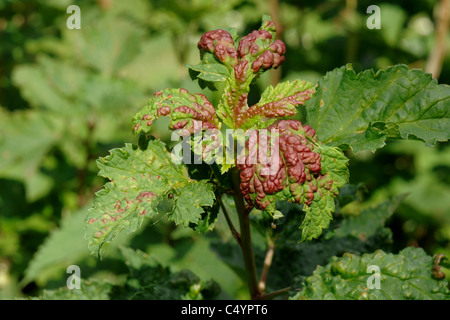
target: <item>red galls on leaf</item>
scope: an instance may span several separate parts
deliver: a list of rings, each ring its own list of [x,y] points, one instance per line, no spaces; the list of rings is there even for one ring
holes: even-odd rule
[[[220,123],[215,111],[214,107],[211,102],[207,99],[205,95],[199,93],[191,94],[185,89],[166,89],[156,92],[145,107],[133,118],[134,130],[136,132],[148,133],[152,125],[154,120],[163,116],[170,116],[169,128],[173,130],[179,130],[180,135],[188,135],[200,130],[220,128]]]
[[[265,69],[276,68],[285,60],[284,55],[286,51],[286,47],[283,41],[279,40],[274,41],[271,33],[263,29],[256,30],[241,39],[239,43],[238,50],[240,58],[243,59],[252,60],[256,58],[251,67],[254,73],[257,73],[261,68]]]
[[[272,39],[272,35],[268,31],[264,30],[256,30],[241,39],[239,43],[238,50],[240,58],[244,58],[245,56],[250,55],[255,57],[263,52],[270,44]]]
[[[235,66],[238,62],[238,57],[234,42],[232,37],[230,33],[226,31],[221,29],[217,29],[203,34],[198,44],[198,48],[199,48],[203,57],[203,52],[213,53],[217,58],[220,61],[231,66]]]
[[[254,73],[258,72],[261,68],[268,69],[273,68],[277,68],[280,64],[284,62],[285,58],[284,55],[286,51],[285,44],[280,40],[276,40],[269,48],[269,49],[264,52],[254,61],[252,65],[252,69]]]
[[[318,188],[318,183],[321,179],[321,155],[314,150],[317,142],[314,129],[295,120],[283,120],[268,127],[267,132],[259,130],[254,130],[247,141],[244,151],[237,160],[237,166],[240,171],[241,184],[240,189],[249,206],[271,212],[275,212],[275,200],[277,199],[309,205],[314,199],[314,193]],[[264,151],[258,152],[262,146]]]

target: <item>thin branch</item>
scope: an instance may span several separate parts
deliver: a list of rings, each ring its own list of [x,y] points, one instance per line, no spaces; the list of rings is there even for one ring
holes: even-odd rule
[[[283,27],[279,14],[279,0],[269,0],[269,8],[272,19],[276,26],[276,37],[277,39],[281,39],[281,35],[283,31]],[[282,68],[281,66],[276,69],[272,70],[271,69],[270,78],[270,83],[272,86],[276,86],[280,81],[282,76]]]
[[[288,287],[272,292],[271,293],[262,295],[257,298],[259,300],[270,300],[278,296],[288,293],[291,288],[289,287]]]
[[[425,71],[432,74],[433,78],[438,79],[441,72],[444,59],[445,58],[446,40],[449,25],[450,15],[450,0],[441,0],[440,3],[435,6],[435,11],[437,16],[436,20],[436,33],[435,44],[432,52],[426,64]]]
[[[219,200],[220,206],[224,215],[230,230],[233,236],[239,245],[241,248],[242,246],[241,240],[241,236],[240,234],[235,228],[232,222],[225,206],[221,198],[219,198]]]
[[[77,171],[78,189],[77,193],[78,195],[78,206],[81,207],[85,205],[86,201],[86,183],[89,172],[89,164],[93,157],[92,142],[94,131],[96,127],[96,123],[95,119],[89,119],[86,124],[87,128],[87,135],[85,139],[83,139],[82,143],[86,153],[85,162],[82,168]]]
[[[347,37],[346,54],[346,62],[354,62],[357,60],[358,42],[358,36],[350,26],[347,26],[349,33]],[[357,0],[346,0],[345,8],[342,13],[345,21],[355,21],[356,17],[357,9]]]
[[[275,246],[273,241],[269,238],[268,241],[268,247],[265,258],[264,263],[263,269],[260,277],[260,281],[258,286],[260,292],[264,292],[266,287],[266,282],[268,274],[272,261],[274,253]]]

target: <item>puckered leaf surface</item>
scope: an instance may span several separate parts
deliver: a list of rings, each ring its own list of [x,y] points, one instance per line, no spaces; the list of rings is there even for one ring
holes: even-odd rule
[[[203,94],[191,94],[185,89],[164,89],[155,93],[146,106],[145,106],[133,117],[134,133],[147,133],[149,132],[154,120],[163,116],[170,116],[171,120],[169,127],[175,130],[180,129],[184,129],[188,131],[186,134],[201,130],[204,128],[220,128],[220,124],[213,106]],[[199,124],[194,124],[195,120]]]
[[[286,201],[294,203],[304,204],[305,217],[300,227],[302,231],[302,241],[320,237],[323,229],[328,227],[335,209],[334,199],[339,193],[338,188],[343,187],[348,180],[349,174],[347,164],[348,160],[339,148],[321,144],[317,139],[312,128],[295,120],[283,120],[267,128],[267,133],[257,129],[251,134],[246,142],[246,147],[242,150],[237,159],[237,166],[240,172],[240,189],[248,205],[255,208],[266,212],[275,219],[283,216],[276,208],[276,201]]]
[[[450,87],[446,85],[440,85],[428,74],[416,69],[410,69],[404,65],[397,65],[381,70],[375,74],[371,69],[357,74],[348,66],[339,68],[327,73],[319,82],[316,94],[306,103],[307,117],[307,123],[315,129],[320,140],[325,143],[334,146],[350,147],[356,152],[360,150],[369,150],[373,151],[384,146],[387,138],[417,138],[424,141],[428,145],[448,140],[450,132]]]
[[[340,256],[345,252],[357,254],[371,253],[378,249],[390,250],[393,242],[391,230],[384,223],[391,217],[405,195],[401,195],[375,206],[366,208],[357,215],[337,215],[330,223],[329,227],[319,239],[308,242],[298,242],[298,226],[302,220],[301,209],[300,205],[285,203],[279,203],[279,208],[286,217],[285,221],[277,225],[277,229],[271,229],[268,222],[259,221],[265,227],[258,229],[272,233],[275,240],[276,251],[271,267],[271,276],[266,284],[274,290],[292,285],[292,280],[297,276],[309,277],[318,265],[326,265],[333,256]]]
[[[322,230],[328,227],[332,218],[332,214],[335,210],[335,205],[334,198],[339,193],[338,188],[342,187],[348,182],[349,174],[347,165],[348,160],[339,148],[317,144],[316,149],[321,156],[322,162],[322,174],[326,177],[322,182],[318,184],[318,189],[314,195],[314,200],[309,206],[305,206],[303,210],[307,213],[300,227],[302,230],[302,241],[318,238],[322,234]],[[331,184],[331,188],[325,188],[327,184]]]
[[[295,295],[295,299],[332,300],[351,300],[355,299],[386,300],[435,300],[450,299],[450,294],[447,280],[435,280],[432,275],[433,258],[427,255],[423,249],[419,248],[408,247],[397,254],[386,253],[381,250],[360,256],[347,253],[341,258],[333,257],[327,266],[319,266],[312,275],[306,279],[302,290]],[[379,286],[377,290],[374,270],[370,271],[369,266],[379,267]]]
[[[203,206],[212,207],[215,196],[211,184],[204,181],[191,180],[187,175],[183,164],[176,165],[172,162],[170,153],[165,149],[165,145],[159,141],[153,140],[148,143],[147,149],[143,150],[126,143],[124,148],[110,150],[112,154],[97,161],[100,175],[111,180],[97,194],[93,205],[86,219],[87,223],[86,237],[89,242],[90,251],[100,254],[100,250],[103,244],[112,240],[122,231],[132,232],[140,227],[145,217],[153,217],[159,213],[165,213],[171,221],[181,225],[197,224],[203,213]]]
[[[276,86],[268,86],[261,95],[260,101],[248,109],[245,117],[244,123],[241,127],[242,129],[249,128],[254,126],[264,128],[268,126],[278,119],[285,117],[293,116],[297,111],[295,107],[299,105],[303,105],[305,101],[311,98],[315,91],[312,83],[299,80],[294,81],[288,81],[280,83]]]

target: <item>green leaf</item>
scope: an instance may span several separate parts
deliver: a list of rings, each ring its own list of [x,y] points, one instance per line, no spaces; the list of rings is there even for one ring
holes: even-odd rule
[[[308,242],[298,242],[298,226],[302,218],[301,211],[301,206],[284,202],[280,202],[277,208],[282,212],[285,218],[277,224],[277,229],[270,228],[270,223],[266,223],[259,230],[271,233],[270,237],[276,239],[275,245],[276,250],[271,267],[271,276],[266,284],[274,290],[281,287],[287,287],[295,276],[310,276],[318,265],[326,265],[332,256],[340,256],[345,252],[356,254],[370,253],[378,249],[390,250],[392,243],[392,231],[385,226],[386,221],[390,218],[405,195],[401,195],[375,206],[367,208],[358,214],[345,216],[341,214],[336,216],[329,227],[319,239]]]
[[[216,62],[216,63],[201,64],[195,65],[187,64],[186,67],[198,73],[197,77],[202,80],[216,82],[225,81],[229,76],[230,72],[228,68],[224,65],[220,63]]]
[[[141,251],[123,247],[120,247],[120,251],[129,270],[124,279],[114,284],[94,279],[85,280],[81,279],[80,288],[71,290],[65,287],[54,290],[46,290],[36,299],[49,300],[181,300],[192,300],[211,299],[217,296],[221,290],[220,286],[213,280],[203,281],[189,270],[183,270],[175,272],[168,267],[163,266],[153,257],[148,255]]]
[[[219,210],[220,206],[218,201],[215,201],[212,207],[205,207],[201,217],[194,229],[200,232],[204,233],[208,231],[212,231],[214,228],[218,218]],[[218,199],[216,198],[221,195],[216,194],[215,192],[215,198]]]
[[[367,208],[357,215],[350,215],[342,220],[338,228],[327,234],[326,238],[331,239],[342,238],[350,236],[356,240],[357,239],[364,241],[373,236],[383,228],[387,219],[391,217],[394,212],[399,205],[405,198],[408,194],[403,194],[393,198],[392,200],[386,201],[375,207]]]
[[[44,290],[42,294],[38,299],[45,300],[109,300],[113,287],[113,285],[107,282],[95,280],[85,280],[81,279],[80,289],[68,289],[67,287],[63,287],[55,290]]]
[[[67,62],[47,57],[48,56],[41,56],[36,64],[30,65],[19,65],[13,70],[12,79],[15,85],[20,88],[23,96],[29,101],[31,106],[42,109],[50,110],[56,113],[68,114],[69,113],[74,113],[79,109],[73,107],[74,98],[81,91],[83,86],[87,81],[88,74],[85,69],[74,66]]]
[[[111,150],[111,155],[97,161],[100,175],[111,180],[97,194],[93,205],[86,219],[87,225],[86,237],[89,242],[90,251],[99,254],[103,243],[112,241],[121,231],[132,232],[138,229],[142,224],[144,217],[153,217],[159,213],[167,214],[169,219],[185,226],[198,223],[203,211],[203,206],[213,206],[214,194],[211,185],[203,181],[192,180],[188,178],[183,164],[176,165],[172,162],[170,153],[165,149],[165,145],[161,141],[151,140],[145,150],[138,149],[127,143],[124,148]]]
[[[0,176],[7,178],[16,179],[24,182],[26,189],[26,195],[28,200],[32,201],[36,200],[45,195],[51,188],[53,184],[50,178],[40,171],[41,165],[46,155],[57,142],[62,134],[63,124],[59,122],[57,118],[50,114],[45,112],[36,112],[31,110],[23,111],[18,111],[10,113],[0,109]]]
[[[129,19],[113,14],[93,10],[83,15],[84,32],[71,32],[72,30],[64,29],[64,35],[65,45],[71,48],[75,55],[82,57],[82,63],[90,68],[97,70],[103,75],[109,77],[116,75],[140,53],[143,39],[144,30],[134,25]]]
[[[200,64],[195,65],[189,64],[185,64],[189,71],[189,74],[192,80],[198,80],[199,86],[203,89],[207,87],[208,88],[213,91],[217,91],[216,83],[226,81],[231,75],[229,67],[221,62],[215,58],[213,54],[208,52],[203,52],[203,56]]]
[[[383,12],[383,27],[379,31],[384,40],[386,44],[392,47],[397,47],[401,43],[402,35],[404,31],[403,27],[408,17],[406,11],[400,6],[387,3],[381,3],[380,6],[380,11]]]
[[[318,184],[318,189],[314,194],[314,199],[310,206],[304,206],[305,216],[300,228],[302,231],[302,241],[318,238],[322,234],[322,230],[328,227],[332,218],[332,214],[335,210],[335,203],[334,198],[339,193],[338,189],[344,186],[348,181],[349,177],[349,173],[347,165],[348,159],[341,150],[335,147],[330,147],[325,145],[317,144],[315,149],[321,156],[322,173],[323,177]]]
[[[193,300],[210,299],[220,293],[220,288],[216,282],[212,281],[203,281],[189,270],[182,270],[178,272],[173,272],[170,268],[164,267],[155,259],[141,251],[135,251],[129,248],[121,248],[121,252],[130,271],[124,286],[115,292],[116,299],[153,300]]]
[[[89,69],[81,67],[82,63],[42,55],[38,57],[37,62],[33,64],[17,66],[13,71],[12,78],[15,85],[20,88],[22,97],[27,100],[32,107],[46,113],[46,117],[52,117],[61,128],[53,132],[52,138],[57,146],[63,153],[69,163],[79,169],[86,168],[87,151],[86,141],[90,139],[92,146],[97,142],[104,142],[109,143],[115,139],[120,140],[125,133],[123,115],[129,112],[129,106],[135,105],[137,101],[142,101],[143,95],[134,81],[116,77],[106,77]],[[43,191],[48,184],[42,178],[41,181],[29,181],[30,185],[38,189],[41,185]],[[23,126],[30,126],[28,119],[24,119]],[[36,131],[36,137],[29,137],[29,139],[35,139],[40,136]],[[25,127],[18,130],[27,131]],[[42,130],[47,131],[52,128]]]
[[[194,181],[194,182],[188,184],[179,191],[179,195],[176,201],[176,204],[172,213],[169,213],[169,218],[177,224],[187,226],[191,223],[197,224],[201,218],[201,216],[204,211],[203,206],[211,207],[214,203],[215,197],[210,184]]]
[[[62,219],[61,227],[54,231],[45,239],[44,243],[40,246],[27,267],[24,278],[21,282],[23,286],[36,279],[38,283],[48,281],[52,275],[57,274],[65,273],[66,268],[70,265],[75,264],[82,259],[89,256],[89,252],[85,241],[79,241],[83,237],[84,227],[84,221],[87,209],[83,209],[73,213],[69,216]]]
[[[304,206],[305,216],[300,227],[302,231],[302,236],[301,240],[306,241],[311,240],[317,238],[322,234],[322,230],[329,226],[330,222],[333,218],[332,213],[335,207],[334,202],[334,197],[327,191],[321,196],[315,195],[315,199],[310,206]]]
[[[325,266],[318,266],[313,275],[306,279],[302,290],[292,298],[299,299],[326,300],[427,300],[450,300],[450,293],[447,280],[435,280],[432,275],[433,258],[427,255],[423,249],[419,248],[408,247],[397,254],[386,253],[380,249],[373,253],[360,256],[348,253],[339,258],[335,257]],[[379,288],[376,287],[376,276],[368,267],[375,266],[379,268]],[[375,284],[374,288],[369,288],[369,284]]]
[[[357,74],[348,66],[339,68],[327,73],[319,82],[316,94],[306,103],[307,117],[307,123],[313,127],[322,142],[334,146],[350,147],[356,152],[362,150],[369,150],[373,151],[384,146],[387,138],[399,138],[403,139],[414,138],[422,140],[428,145],[448,140],[450,131],[450,112],[448,107],[450,100],[450,87],[446,85],[438,85],[437,81],[421,70],[411,69],[404,65],[398,65],[375,72],[368,70]]]

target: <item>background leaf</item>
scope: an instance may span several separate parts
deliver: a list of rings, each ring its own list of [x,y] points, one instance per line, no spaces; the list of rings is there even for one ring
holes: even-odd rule
[[[329,264],[317,268],[313,275],[305,280],[303,289],[296,295],[295,299],[329,300],[333,299],[346,300],[350,299],[377,300],[450,300],[450,293],[447,280],[435,280],[432,276],[433,259],[425,253],[423,249],[409,247],[394,255],[378,250],[374,253],[359,256],[352,254],[345,254],[340,258],[334,257]],[[372,273],[366,269],[372,265],[378,266],[380,270],[380,289],[368,289],[367,282]]]
[[[107,282],[102,282],[95,280],[82,280],[80,285],[80,289],[73,289],[71,290],[66,287],[61,288],[56,290],[44,290],[42,294],[38,299],[43,300],[109,300],[111,292],[113,285]]]
[[[123,247],[121,247],[121,253],[128,268],[129,272],[123,282],[119,284],[114,284],[107,282],[94,279],[82,280],[80,284],[80,288],[71,290],[65,287],[54,290],[44,290],[43,294],[37,298],[44,300],[146,300],[191,300],[212,299],[220,293],[220,288],[216,282],[212,281],[202,281],[194,274],[188,270],[182,270],[178,272],[172,272],[170,268],[162,266],[157,260],[141,251]]]
[[[326,265],[332,256],[342,256],[345,252],[356,254],[370,253],[380,248],[388,252],[392,249],[393,241],[393,234],[387,224],[405,195],[402,195],[381,203],[366,208],[359,213],[346,214],[338,213],[320,238],[307,242],[298,242],[298,232],[297,227],[302,218],[301,206],[287,203],[279,203],[278,209],[282,212],[285,218],[277,224],[276,229],[272,229],[270,235],[264,234],[275,240],[275,251],[271,268],[271,275],[268,279],[267,285],[273,290],[289,286],[296,276],[310,276],[318,265]],[[259,221],[264,224],[263,229],[259,228],[256,230],[267,230],[267,222]]]
[[[0,176],[8,178],[16,179],[25,183],[27,199],[33,201],[45,195],[52,186],[52,180],[41,171],[42,163],[46,155],[55,145],[61,137],[63,129],[61,124],[56,117],[48,113],[40,113],[30,110],[12,113],[6,111],[0,110]]]
[[[61,273],[65,273],[66,268],[70,265],[75,264],[88,256],[89,252],[86,241],[79,241],[84,232],[84,222],[87,210],[81,210],[74,213],[62,220],[62,224],[59,229],[53,231],[51,234],[39,248],[30,262],[25,272],[25,276],[21,283],[22,285],[26,285],[32,281],[45,282],[54,274]]]

